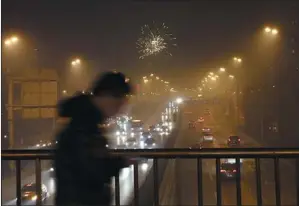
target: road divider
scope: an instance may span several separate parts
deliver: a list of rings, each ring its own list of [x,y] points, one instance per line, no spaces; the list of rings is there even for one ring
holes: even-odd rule
[[[153,206],[155,197],[154,196],[155,192],[159,193],[160,188],[162,183],[162,181],[165,175],[166,168],[168,164],[171,160],[165,159],[159,159],[158,161],[157,159],[158,175],[158,183],[159,187],[158,191],[155,191],[154,184],[154,167],[151,168],[146,178],[146,179],[139,189],[139,198],[138,196],[139,205],[146,206]],[[177,138],[179,129],[181,128],[181,111],[179,110],[178,114],[179,114],[177,119],[175,123],[174,124],[174,128],[167,139],[164,145],[164,148],[173,148]],[[134,201],[132,200],[133,201],[131,204],[132,206]]]

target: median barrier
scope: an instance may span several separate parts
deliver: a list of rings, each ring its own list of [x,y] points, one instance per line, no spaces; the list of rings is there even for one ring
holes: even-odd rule
[[[155,197],[154,196],[154,192],[156,192],[156,194],[159,194],[159,188],[154,188],[154,167],[153,165],[148,173],[146,178],[144,182],[139,188],[139,192],[138,199],[139,205],[146,206],[153,206],[154,204]],[[166,141],[164,145],[164,148],[173,148],[177,138],[178,132],[181,126],[181,112],[179,109],[179,114],[176,122],[175,123],[175,127],[170,134]],[[170,160],[164,159],[159,159],[158,161],[157,159],[158,169],[158,187],[160,187],[167,165]],[[133,199],[131,204],[129,205],[133,205],[134,199]],[[157,191],[154,190],[157,189]]]

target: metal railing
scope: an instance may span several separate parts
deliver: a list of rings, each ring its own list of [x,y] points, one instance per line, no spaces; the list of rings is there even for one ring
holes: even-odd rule
[[[297,179],[295,179],[297,192],[296,193],[297,203],[299,203],[299,148],[290,149],[292,148],[280,149],[252,148],[248,149],[242,148],[235,148],[231,149],[217,148],[214,149],[193,150],[187,149],[163,149],[143,150],[139,149],[135,150],[111,150],[111,154],[118,156],[125,156],[130,158],[139,157],[150,159],[153,159],[153,195],[154,193],[153,203],[155,206],[159,206],[159,185],[158,176],[159,166],[158,161],[162,160],[177,159],[197,159],[197,182],[198,190],[197,194],[198,198],[198,205],[203,206],[203,188],[202,184],[203,180],[202,159],[216,159],[216,188],[217,206],[221,206],[222,202],[220,164],[220,160],[224,158],[234,158],[236,161],[236,194],[237,200],[236,205],[242,205],[241,186],[241,179],[240,160],[248,158],[255,160],[255,167],[257,199],[257,206],[263,206],[261,183],[261,173],[260,160],[265,158],[274,160],[275,196],[275,201],[277,206],[281,206],[279,164],[281,158],[286,159],[291,158],[296,160],[296,169]],[[35,205],[41,205],[41,160],[49,160],[53,159],[54,150],[2,150],[2,160],[11,160],[16,162],[16,183],[17,205],[21,205],[21,170],[20,166],[21,160],[35,160],[36,179],[37,189],[36,193],[38,197]],[[136,206],[140,205],[138,177],[138,162],[134,166],[134,195],[133,204]],[[115,177],[115,205],[120,206],[120,188],[119,177]]]

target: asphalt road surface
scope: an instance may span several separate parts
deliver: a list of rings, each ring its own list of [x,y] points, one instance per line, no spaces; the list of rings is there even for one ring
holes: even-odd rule
[[[176,144],[176,148],[187,148],[197,143],[200,138],[200,132],[203,126],[211,128],[216,139],[215,147],[226,147],[226,141],[233,130],[230,123],[227,123],[228,120],[224,117],[224,113],[214,105],[185,105],[183,109],[182,130],[179,134],[178,140]],[[196,160],[189,160],[184,159],[180,160],[176,160],[175,171],[177,205],[198,205],[197,194],[197,171]],[[295,168],[293,163],[288,160],[281,160],[280,165],[280,170],[281,198],[283,206],[292,206],[299,205],[296,203],[295,172]],[[257,205],[255,177],[254,169],[252,166],[253,160],[244,160],[241,170],[242,205],[249,205],[247,206]],[[216,205],[217,196],[216,189],[215,160],[203,160],[203,198],[204,205]],[[273,161],[269,160],[261,160],[262,192],[263,205],[275,205],[275,191],[274,170]],[[222,195],[222,205],[236,205],[236,184],[235,180],[221,181]],[[241,142],[243,147],[260,147],[262,146],[246,135],[241,135]],[[205,117],[205,121],[202,126],[198,125],[195,129],[188,129],[188,121],[197,119],[201,116]],[[204,108],[209,108],[212,115],[204,115]]]

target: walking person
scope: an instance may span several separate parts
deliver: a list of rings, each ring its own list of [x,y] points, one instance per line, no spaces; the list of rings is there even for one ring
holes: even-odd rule
[[[132,92],[130,84],[126,80],[125,76],[122,73],[108,72],[97,78],[92,86],[91,94],[80,94],[75,96],[60,103],[58,107],[58,115],[63,118],[68,118],[69,120],[65,128],[58,133],[56,140],[58,142],[55,154],[54,163],[57,183],[56,184],[57,191],[56,196],[56,205],[61,206],[108,206],[111,201],[111,190],[110,186],[112,177],[118,175],[120,170],[125,167],[129,166],[129,161],[122,157],[112,156],[106,146],[108,143],[107,139],[103,136],[104,131],[97,125],[104,123],[107,118],[117,115],[127,103],[127,96]]]

